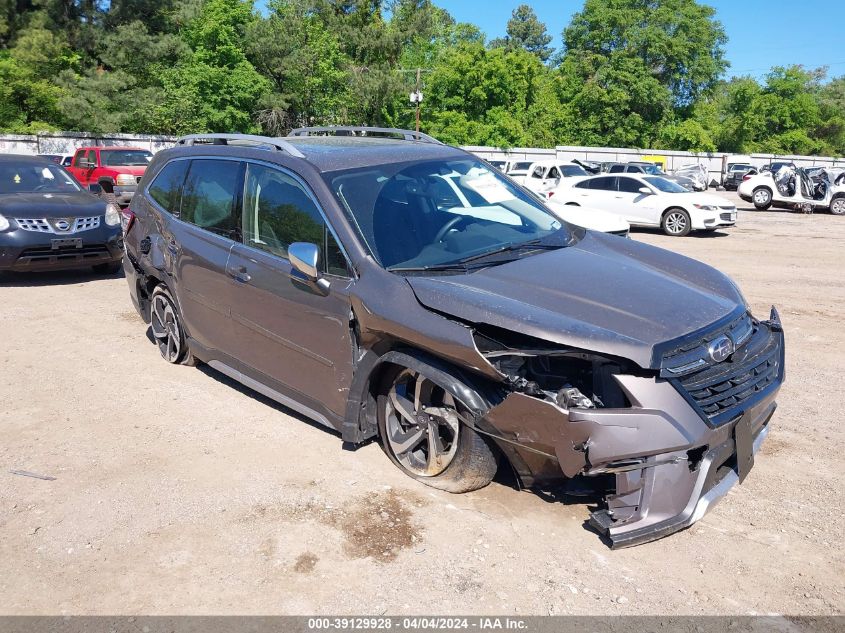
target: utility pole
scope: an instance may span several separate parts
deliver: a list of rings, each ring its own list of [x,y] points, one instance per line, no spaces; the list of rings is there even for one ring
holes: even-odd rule
[[[416,108],[416,132],[418,136],[420,132],[420,120],[422,95],[420,91],[421,85],[421,70],[418,66],[416,73],[416,93],[417,97]]]

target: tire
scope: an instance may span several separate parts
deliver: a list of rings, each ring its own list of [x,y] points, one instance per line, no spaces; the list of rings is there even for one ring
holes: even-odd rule
[[[752,198],[753,203],[756,209],[761,210],[768,210],[772,205],[773,193],[768,187],[759,187],[753,191]]]
[[[453,493],[463,493],[483,488],[491,482],[498,468],[496,456],[483,438],[458,418],[466,409],[447,392],[422,375],[409,369],[399,368],[387,376],[378,399],[378,425],[383,448],[392,462],[409,476],[431,487]],[[437,411],[427,414],[425,409]]]
[[[98,274],[110,275],[114,275],[122,270],[122,261],[116,261],[118,262],[113,262],[98,264],[92,267],[93,271]]]
[[[831,214],[840,216],[845,214],[845,196],[839,195],[834,197],[830,205],[830,210]]]
[[[686,210],[679,208],[673,208],[665,211],[661,225],[665,234],[674,237],[683,237],[688,235],[691,230],[691,220],[689,214]]]
[[[172,296],[164,285],[159,285],[154,290],[151,297],[150,326],[152,334],[162,356],[168,363],[195,366],[197,363],[188,347],[180,314]]]

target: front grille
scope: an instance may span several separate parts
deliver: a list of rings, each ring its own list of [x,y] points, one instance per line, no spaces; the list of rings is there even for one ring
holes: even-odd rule
[[[48,233],[52,233],[53,231],[46,219],[15,219],[16,222],[21,229],[27,231]]]
[[[99,228],[101,221],[101,216],[92,216],[88,217],[68,218],[16,218],[15,221],[22,230],[34,232],[61,234],[72,234],[94,229]],[[64,227],[66,222],[67,229]]]
[[[738,349],[749,340],[754,330],[754,325],[749,313],[744,313],[725,326],[696,337],[690,339],[679,346],[664,353],[661,365],[661,377],[679,377],[712,364],[708,351],[709,345],[721,337],[728,336],[733,343],[735,348]]]
[[[733,218],[731,213],[722,213],[719,218],[723,221],[731,221]]]
[[[755,324],[750,339],[725,362],[715,364],[676,380],[676,386],[690,397],[700,411],[715,425],[722,424],[731,420],[739,414],[743,405],[778,384],[782,371],[782,350],[779,337],[763,324]]]

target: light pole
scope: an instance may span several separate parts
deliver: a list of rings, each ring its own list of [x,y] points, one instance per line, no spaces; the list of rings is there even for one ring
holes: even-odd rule
[[[410,94],[410,100],[412,104],[416,104],[416,132],[419,136],[420,130],[420,126],[421,104],[423,100],[423,95],[421,91],[421,70],[419,67],[416,71],[416,90]]]

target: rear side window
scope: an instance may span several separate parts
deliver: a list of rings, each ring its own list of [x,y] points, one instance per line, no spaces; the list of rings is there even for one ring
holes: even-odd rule
[[[619,173],[624,172],[624,166],[622,165],[614,165],[609,168],[609,173]]]
[[[241,163],[223,160],[201,159],[192,161],[182,191],[182,196],[180,217],[184,221],[218,234],[230,237],[236,228],[236,218],[234,212],[240,180]]]
[[[321,254],[321,267],[324,272],[340,276],[348,276],[346,261],[316,204],[300,183],[288,174],[279,170],[250,163],[247,168],[242,221],[244,244],[287,258],[287,247],[294,242],[305,242],[319,245]]]
[[[158,174],[148,188],[150,196],[164,209],[174,215],[179,216],[180,210],[181,192],[190,162],[185,160],[178,160],[167,164]]]
[[[591,185],[590,189],[610,191],[616,190],[616,177],[600,177],[590,180]]]

